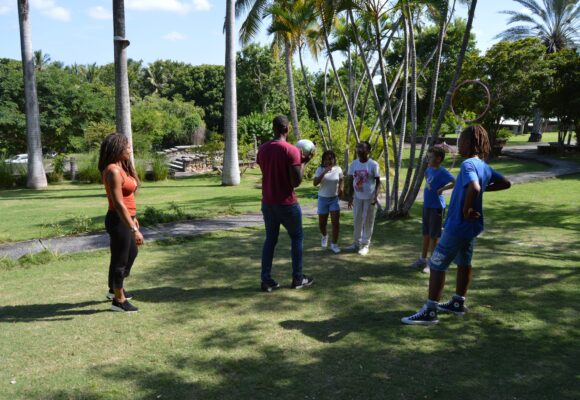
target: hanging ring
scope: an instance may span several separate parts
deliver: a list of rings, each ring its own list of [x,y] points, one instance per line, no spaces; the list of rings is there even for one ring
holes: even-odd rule
[[[466,80],[457,85],[454,89],[451,100],[450,108],[453,114],[458,117],[457,113],[455,111],[454,106],[454,102],[457,91],[463,86],[470,84],[476,84],[482,87],[485,93],[487,101],[484,111],[480,114],[474,119],[464,121],[469,124],[476,122],[482,119],[486,115],[489,110],[491,106],[491,94],[489,89],[479,78],[474,80]]]

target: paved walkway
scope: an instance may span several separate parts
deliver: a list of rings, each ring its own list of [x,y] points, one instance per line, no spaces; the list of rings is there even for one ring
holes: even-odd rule
[[[159,225],[152,228],[141,228],[146,241],[164,240],[178,236],[193,236],[218,231],[229,230],[260,225],[264,222],[260,213],[251,213],[242,215],[185,221]],[[42,239],[0,245],[0,258],[17,259],[23,255],[36,253],[46,250],[58,253],[69,253],[107,248],[110,240],[105,232],[87,235]],[[580,165],[574,162],[550,159],[546,157],[538,155],[536,151],[536,143],[526,145],[504,147],[503,154],[512,157],[540,162],[551,166],[550,170],[535,172],[515,174],[507,177],[512,183],[517,184],[580,173]],[[308,217],[316,215],[316,210],[314,206],[303,207],[303,215]]]

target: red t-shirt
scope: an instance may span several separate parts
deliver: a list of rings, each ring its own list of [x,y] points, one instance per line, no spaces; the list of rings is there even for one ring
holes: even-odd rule
[[[259,148],[257,158],[257,162],[260,166],[263,175],[262,188],[262,202],[266,204],[275,205],[291,205],[297,202],[296,195],[290,180],[289,170],[291,166],[301,166],[301,155],[299,149],[285,141],[273,140],[262,144]]]

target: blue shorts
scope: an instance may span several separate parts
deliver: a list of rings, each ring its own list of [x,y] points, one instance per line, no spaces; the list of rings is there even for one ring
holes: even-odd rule
[[[438,271],[446,271],[451,263],[454,262],[460,266],[471,266],[471,262],[473,253],[475,238],[466,238],[455,236],[448,234],[444,231],[441,239],[438,243],[429,261],[429,268]]]
[[[317,215],[327,215],[331,212],[340,211],[339,199],[338,196],[332,197],[324,197],[318,196],[318,204]]]

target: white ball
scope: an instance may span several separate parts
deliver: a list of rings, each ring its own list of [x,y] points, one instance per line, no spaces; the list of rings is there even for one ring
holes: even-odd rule
[[[306,156],[310,154],[315,152],[316,148],[315,144],[311,141],[307,139],[301,139],[296,143],[296,147],[300,150],[303,156]]]

